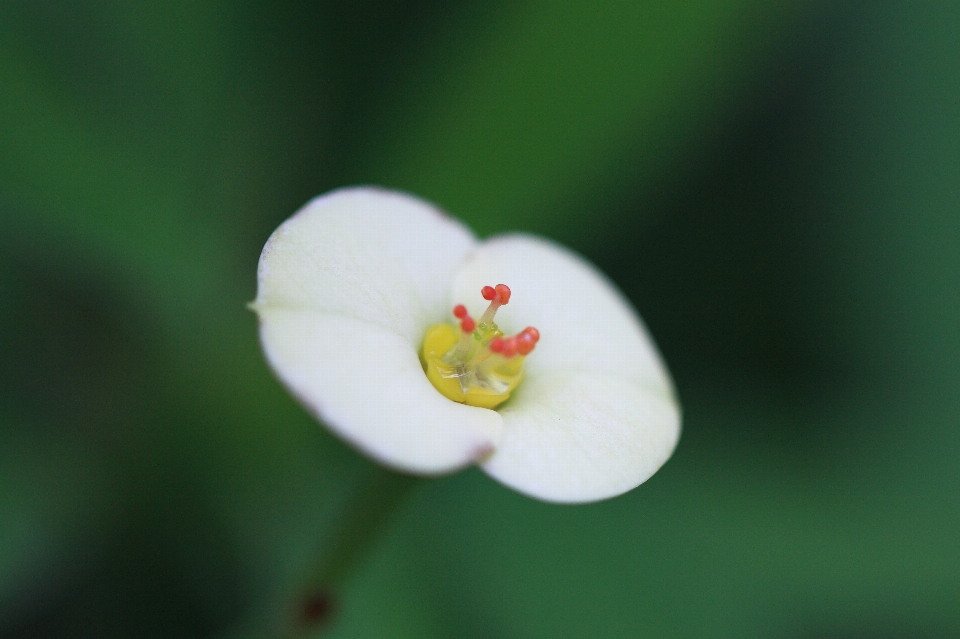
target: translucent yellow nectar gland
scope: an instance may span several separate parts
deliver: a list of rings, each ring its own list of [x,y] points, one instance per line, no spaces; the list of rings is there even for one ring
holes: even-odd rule
[[[459,327],[445,323],[435,325],[428,330],[424,340],[422,356],[428,378],[436,389],[447,398],[468,405],[492,409],[507,400],[522,379],[525,356],[533,350],[539,338],[539,332],[531,326],[513,337],[505,337],[493,321],[496,310],[510,300],[510,289],[501,283],[495,287],[485,286],[480,293],[491,303],[478,323],[468,315],[464,306],[458,304],[453,311],[454,316],[460,320]]]

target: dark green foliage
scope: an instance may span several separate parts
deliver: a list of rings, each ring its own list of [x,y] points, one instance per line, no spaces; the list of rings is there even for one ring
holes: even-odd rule
[[[80,2],[0,2],[0,637],[263,637],[299,613],[291,598],[314,564],[339,565],[322,551],[340,538],[344,502],[377,470],[314,423],[279,386],[261,359],[251,312],[258,252],[272,228],[313,195],[346,184],[379,183],[435,200],[482,234],[526,229],[569,244],[603,267],[639,307],[674,373],[686,414],[676,456],[650,482],[621,498],[583,507],[551,507],[514,494],[474,470],[421,485],[333,600],[333,621],[317,629],[334,637],[699,637],[960,637],[960,5],[954,2],[817,4],[754,1],[482,3]]]

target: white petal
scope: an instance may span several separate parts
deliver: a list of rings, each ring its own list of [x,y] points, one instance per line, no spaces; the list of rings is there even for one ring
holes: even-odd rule
[[[260,310],[262,344],[269,363],[280,378],[304,404],[335,432],[381,462],[403,471],[426,474],[447,472],[471,463],[488,454],[497,445],[503,421],[496,412],[448,401],[434,389],[423,372],[415,347],[398,334],[375,324],[318,312],[267,308]]]
[[[494,455],[481,466],[488,474],[517,491],[547,501],[569,503],[589,502],[615,496],[634,488],[655,473],[670,456],[678,440],[680,420],[679,410],[672,396],[616,375],[594,373],[590,374],[534,376],[524,380],[511,400],[499,410],[503,418],[503,438]]]
[[[486,304],[479,295],[481,286],[506,283],[512,290],[510,302],[498,311],[496,321],[505,332],[515,333],[530,324],[540,331],[541,338],[534,353],[526,359],[527,376],[572,371],[607,373],[639,381],[666,394],[672,394],[672,384],[658,352],[636,312],[609,280],[587,261],[569,250],[542,239],[523,235],[508,235],[491,239],[478,246],[469,256],[455,278],[452,299],[465,304],[474,316],[479,316]]]
[[[484,303],[475,301],[481,286],[505,282],[513,291],[509,304],[498,311],[497,322],[509,334],[532,324],[542,336],[533,353],[526,360],[526,375],[511,400],[498,409],[504,419],[504,435],[496,453],[482,466],[490,475],[521,492],[552,502],[585,502],[614,496],[641,484],[666,461],[677,442],[680,426],[679,412],[670,378],[654,345],[633,308],[600,272],[578,255],[545,240],[519,235],[497,237],[475,248],[460,270],[454,283],[454,299],[465,300],[472,314],[481,313]]]
[[[258,271],[258,293],[253,308],[307,309],[341,315],[379,324],[401,335],[412,344],[419,344],[428,327],[447,318],[449,293],[453,272],[476,241],[469,230],[425,201],[400,193],[365,187],[339,190],[315,199],[286,221],[271,235],[261,255]]]

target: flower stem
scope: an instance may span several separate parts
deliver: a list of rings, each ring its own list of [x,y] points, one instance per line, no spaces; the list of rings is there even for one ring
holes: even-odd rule
[[[366,553],[377,543],[401,505],[422,482],[421,478],[392,471],[374,464],[368,475],[360,481],[352,496],[345,501],[337,519],[338,523],[330,539],[322,547],[290,604],[290,627],[284,636],[297,637],[314,632],[328,617],[339,590]]]

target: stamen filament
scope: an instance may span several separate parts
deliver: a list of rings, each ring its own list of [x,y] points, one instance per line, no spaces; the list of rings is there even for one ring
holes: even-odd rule
[[[489,326],[492,322],[495,315],[500,306],[499,300],[495,298],[495,299],[491,301],[488,307],[480,318],[480,323]]]

